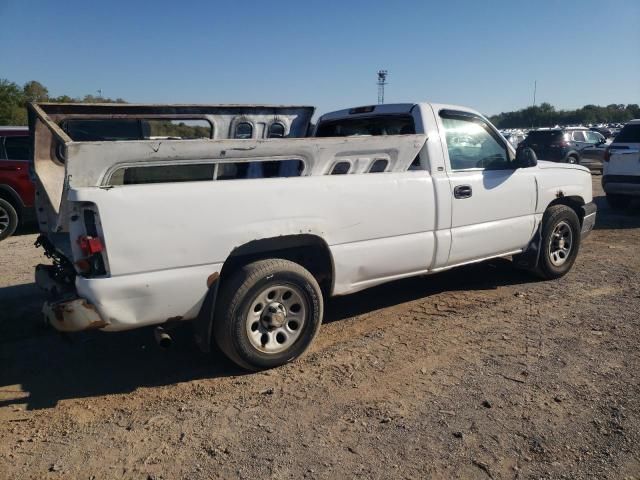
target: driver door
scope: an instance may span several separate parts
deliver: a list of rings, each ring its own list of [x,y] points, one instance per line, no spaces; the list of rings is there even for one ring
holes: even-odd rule
[[[503,254],[513,253],[526,247],[534,234],[537,191],[535,176],[536,168],[516,168],[514,155],[494,128],[480,116],[465,112],[442,110],[440,114],[440,121],[446,143],[448,160],[448,174],[451,186],[452,204],[451,234],[452,242],[448,264],[453,265]]]

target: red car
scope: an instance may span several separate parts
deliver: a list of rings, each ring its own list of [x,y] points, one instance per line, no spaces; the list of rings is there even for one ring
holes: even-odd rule
[[[34,185],[29,174],[29,162],[31,155],[31,143],[27,127],[12,127],[0,126],[0,241],[12,235],[19,225],[35,217],[33,208],[34,202]]]

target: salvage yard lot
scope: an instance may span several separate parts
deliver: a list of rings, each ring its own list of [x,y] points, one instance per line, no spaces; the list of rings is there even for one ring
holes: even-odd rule
[[[574,269],[559,281],[539,282],[501,259],[427,277],[405,280],[329,301],[325,323],[309,353],[297,362],[268,372],[247,375],[217,354],[211,359],[197,351],[187,325],[176,332],[173,349],[164,352],[155,345],[150,328],[119,334],[89,333],[64,337],[40,326],[42,297],[32,282],[34,265],[45,260],[33,246],[36,234],[26,232],[0,243],[0,478],[191,478],[574,478],[640,478],[640,205],[620,214],[608,209],[596,175],[593,192],[600,210],[596,230],[583,245]]]

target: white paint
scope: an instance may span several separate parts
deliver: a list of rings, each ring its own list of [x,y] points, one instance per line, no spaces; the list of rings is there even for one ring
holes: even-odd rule
[[[253,240],[300,234],[316,235],[328,245],[334,267],[333,295],[350,293],[395,279],[432,272],[524,250],[530,242],[548,204],[560,196],[579,196],[586,204],[592,200],[590,173],[582,167],[541,162],[534,168],[494,171],[451,171],[438,111],[445,108],[478,114],[463,107],[428,104],[385,105],[385,114],[410,112],[414,117],[418,134],[382,137],[318,138],[264,140],[190,140],[98,142],[69,142],[67,166],[42,164],[37,170],[43,184],[50,183],[64,171],[65,184],[59,214],[50,214],[56,229],[69,232],[71,244],[85,231],[81,220],[69,220],[89,204],[99,212],[99,231],[106,248],[108,275],[104,278],[76,278],[77,293],[95,306],[112,331],[165,322],[170,318],[193,319],[197,314],[207,292],[207,278],[220,270],[234,249]],[[172,183],[108,187],[110,175],[124,165],[166,164],[255,160],[267,158],[299,158],[306,164],[303,177]],[[389,173],[364,174],[377,158],[385,158],[390,162]],[[353,167],[351,175],[326,175],[337,161],[349,161]],[[473,187],[472,198],[455,199],[452,190],[461,183]],[[406,171],[419,152],[422,170]],[[82,255],[74,246],[74,260]]]

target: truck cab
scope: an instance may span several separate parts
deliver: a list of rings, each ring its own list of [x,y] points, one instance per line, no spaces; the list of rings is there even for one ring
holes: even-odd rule
[[[592,229],[595,219],[595,207],[592,203],[591,176],[588,169],[581,166],[542,161],[526,164],[520,163],[513,147],[483,115],[469,108],[455,105],[425,103],[376,105],[351,108],[325,114],[320,117],[314,131],[314,136],[362,136],[427,134],[427,142],[412,164],[412,169],[422,169],[428,172],[437,194],[436,206],[439,219],[450,228],[440,240],[441,246],[449,245],[449,254],[441,266],[447,268],[473,260],[515,253],[532,238],[541,221],[545,210],[549,205],[562,202],[573,207],[582,220],[582,226],[586,233]]]

